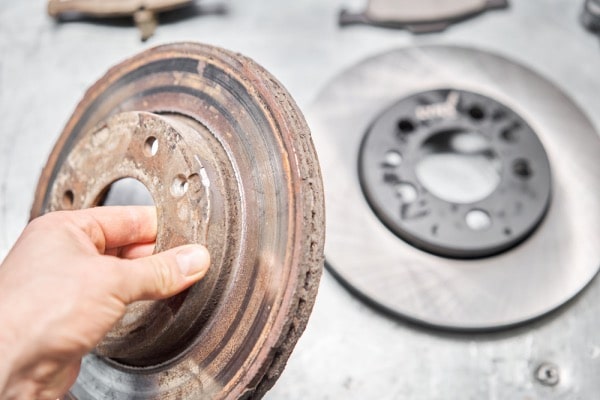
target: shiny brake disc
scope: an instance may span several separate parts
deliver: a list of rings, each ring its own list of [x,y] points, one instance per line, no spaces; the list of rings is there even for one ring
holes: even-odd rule
[[[600,140],[588,117],[559,88],[535,72],[507,58],[481,50],[451,46],[419,46],[390,51],[362,61],[336,76],[321,92],[307,112],[321,159],[328,209],[326,260],[334,274],[357,294],[386,311],[426,325],[457,330],[489,330],[515,325],[546,314],[568,301],[590,282],[600,267],[599,231]],[[429,167],[437,167],[437,178],[428,173]],[[456,160],[472,165],[467,172]],[[447,186],[459,189],[448,194]]]

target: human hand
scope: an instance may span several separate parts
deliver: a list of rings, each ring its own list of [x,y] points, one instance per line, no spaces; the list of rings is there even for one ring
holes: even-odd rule
[[[151,256],[157,232],[156,213],[154,207],[100,207],[91,209],[50,213],[36,219],[30,223],[0,266],[0,399],[55,399],[65,393],[74,382],[78,374],[82,357],[92,350],[117,321],[124,315],[127,305],[135,301],[167,298],[182,291],[204,276],[209,266],[209,252],[201,245],[186,245]]]

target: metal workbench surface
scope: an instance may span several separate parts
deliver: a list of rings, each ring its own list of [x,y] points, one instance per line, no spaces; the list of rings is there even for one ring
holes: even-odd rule
[[[303,109],[331,77],[362,59],[389,49],[415,44],[458,44],[489,50],[514,59],[552,80],[580,105],[596,127],[600,127],[600,45],[597,37],[584,30],[578,19],[584,1],[568,0],[513,0],[508,10],[493,11],[453,26],[443,33],[415,36],[407,32],[362,26],[339,28],[336,17],[342,5],[361,9],[362,1],[307,0],[291,2],[273,0],[229,1],[226,15],[169,16],[149,41],[141,43],[136,28],[125,23],[56,22],[45,14],[45,1],[0,1],[0,260],[4,257],[26,223],[38,176],[58,135],[84,91],[112,65],[148,47],[167,42],[192,40],[220,46],[246,54],[268,68],[289,90]],[[266,398],[270,399],[589,399],[600,398],[600,283],[596,279],[580,296],[549,316],[515,329],[489,334],[453,334],[424,329],[376,312],[349,294],[329,273],[325,273],[311,320],[283,374]],[[556,386],[545,385],[535,377],[537,367],[546,362],[557,366],[560,379]]]

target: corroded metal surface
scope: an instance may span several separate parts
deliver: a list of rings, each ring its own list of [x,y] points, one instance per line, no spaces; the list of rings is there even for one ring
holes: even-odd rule
[[[139,10],[143,9],[155,12],[165,11],[185,5],[193,2],[193,0],[48,0],[48,13],[54,17],[62,13],[69,12],[80,12],[92,15],[101,16],[111,16],[132,15]]]
[[[156,47],[115,66],[87,92],[62,133],[39,180],[31,217],[53,210],[88,207],[99,204],[111,183],[126,176],[138,179],[150,190],[157,206],[159,221],[158,251],[191,241],[206,244],[214,260],[208,276],[189,290],[169,300],[134,304],[93,355],[85,357],[79,378],[69,394],[70,398],[147,399],[260,397],[274,384],[305,325],[314,301],[321,272],[324,235],[323,191],[317,161],[305,120],[287,92],[270,74],[248,58],[216,48],[197,44],[186,43]]]
[[[133,16],[134,21],[140,30],[142,40],[145,40],[152,36],[158,22],[156,16],[157,13],[180,8],[192,4],[194,0],[48,0],[47,6],[48,14],[54,17],[59,17],[64,14],[75,13],[100,18],[112,17]]]

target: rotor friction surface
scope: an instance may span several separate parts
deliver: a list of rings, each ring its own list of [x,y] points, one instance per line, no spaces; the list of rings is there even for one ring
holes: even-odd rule
[[[489,330],[518,324],[549,312],[575,296],[596,274],[600,261],[600,208],[597,203],[600,190],[600,164],[596,161],[600,150],[600,141],[591,123],[578,107],[555,86],[529,69],[497,55],[469,48],[433,46],[401,49],[375,56],[348,69],[332,80],[319,95],[307,112],[321,160],[328,207],[327,243],[325,253],[327,264],[338,278],[361,296],[392,313],[427,325],[460,330]],[[552,173],[551,204],[539,227],[522,243],[497,255],[470,260],[439,257],[418,249],[403,241],[382,223],[371,209],[361,189],[357,171],[361,141],[375,119],[391,105],[416,93],[438,89],[465,90],[492,98],[508,107],[522,117],[538,136],[547,153]]]
[[[136,349],[135,356],[120,357],[123,345],[118,336],[107,350],[85,357],[77,381],[66,397],[76,399],[190,399],[259,398],[274,384],[305,326],[316,295],[323,262],[324,222],[323,192],[319,167],[305,120],[289,94],[268,72],[246,57],[213,47],[190,42],[154,47],[114,67],[87,92],[64,129],[39,180],[31,217],[63,208],[62,193],[68,193],[68,204],[76,208],[98,205],[97,195],[84,192],[103,178],[101,186],[130,175],[146,184],[154,195],[159,223],[157,250],[176,244],[171,237],[192,237],[209,248],[213,262],[206,278],[184,293],[144,308],[145,318],[150,310],[151,321],[142,320],[140,326],[168,325],[154,332],[162,343],[175,340],[164,332],[176,333],[180,346],[173,355],[173,342],[156,358],[152,348]],[[173,231],[174,219],[189,225],[191,231],[185,236]],[[143,148],[145,138],[159,142],[157,151]],[[82,154],[95,156],[100,162],[87,163]],[[143,328],[124,335],[144,335]],[[72,165],[83,165],[90,170],[80,171]],[[109,151],[111,162],[100,152]],[[160,176],[176,179],[172,180],[161,181]],[[151,344],[154,337],[144,337]],[[202,221],[186,216],[199,216]]]

